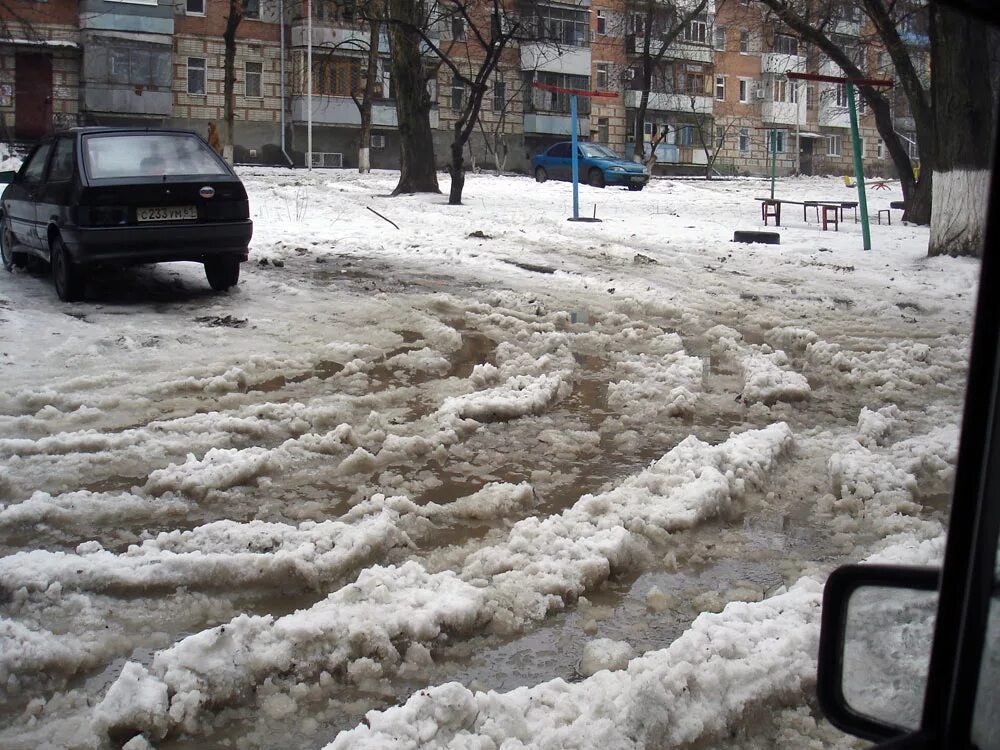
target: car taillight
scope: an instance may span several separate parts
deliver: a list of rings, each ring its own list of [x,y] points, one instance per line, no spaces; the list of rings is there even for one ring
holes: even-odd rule
[[[124,225],[128,223],[128,208],[121,206],[81,206],[79,210],[79,224],[83,226],[111,226]]]

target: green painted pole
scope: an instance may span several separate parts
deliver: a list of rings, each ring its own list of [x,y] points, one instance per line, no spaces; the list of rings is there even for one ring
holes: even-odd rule
[[[770,196],[771,200],[774,200],[776,169],[777,146],[776,129],[771,129],[771,154],[772,158],[771,171],[771,192]]]
[[[861,215],[864,251],[871,250],[870,228],[867,205],[863,172],[863,165],[854,87],[852,83],[846,82],[846,88],[850,117],[854,166],[859,202],[859,210]]]

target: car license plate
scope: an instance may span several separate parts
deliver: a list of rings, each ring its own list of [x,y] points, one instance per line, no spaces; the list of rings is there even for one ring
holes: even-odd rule
[[[645,181],[645,176],[632,176],[631,179],[632,182],[641,182]]]
[[[171,206],[167,207],[159,207],[137,208],[137,220],[140,222],[157,221],[173,221],[198,219],[197,210],[196,206]]]

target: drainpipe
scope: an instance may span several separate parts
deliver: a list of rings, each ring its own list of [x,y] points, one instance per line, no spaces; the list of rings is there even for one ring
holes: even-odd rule
[[[279,0],[280,34],[280,143],[281,151],[289,166],[294,166],[293,161],[287,153],[285,144],[286,132],[285,112],[286,108],[285,85],[285,25],[284,0]]]

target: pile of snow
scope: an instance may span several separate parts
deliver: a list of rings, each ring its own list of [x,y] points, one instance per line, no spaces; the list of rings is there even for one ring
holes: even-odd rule
[[[624,669],[635,655],[634,648],[627,642],[604,638],[600,638],[587,642],[577,670],[583,677],[589,677],[603,670],[611,671]]]

